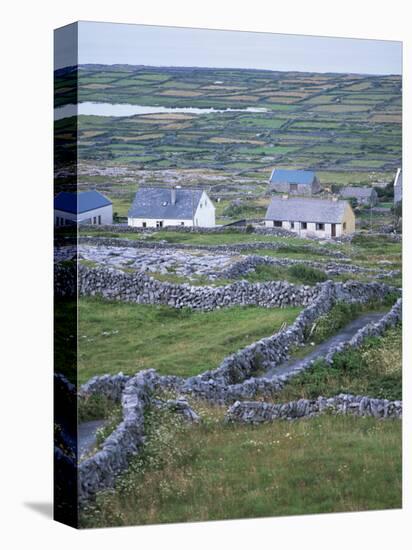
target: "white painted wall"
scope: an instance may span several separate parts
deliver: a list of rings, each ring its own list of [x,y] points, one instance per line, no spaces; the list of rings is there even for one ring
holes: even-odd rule
[[[54,225],[66,225],[66,220],[73,223],[84,223],[99,224],[99,215],[100,217],[100,224],[113,224],[113,210],[112,205],[108,205],[103,207],[88,211],[77,215],[72,213],[70,213],[55,209],[54,212]],[[57,223],[57,218],[59,218],[59,223]]]
[[[316,229],[316,223],[306,223],[306,229],[303,229],[301,222],[294,222],[294,227],[292,227],[291,222],[285,221],[282,224],[282,228],[293,232],[303,237],[307,237],[316,236],[320,238],[331,239],[332,237],[332,224],[328,223],[323,224],[325,225],[324,230]],[[336,237],[341,236],[343,232],[342,229],[342,224],[335,224],[336,230]],[[265,227],[274,227],[274,222],[271,220],[265,220]]]
[[[170,226],[181,226],[192,227],[193,223],[192,219],[181,220],[171,219],[160,219],[162,218],[150,219],[132,218],[128,217],[128,225],[134,227],[144,227],[143,223],[147,223],[145,227],[150,228],[156,228],[158,220],[163,222],[163,227]]]
[[[203,192],[196,211],[194,218],[194,222],[195,226],[204,227],[215,227],[215,208],[212,202],[209,198],[207,194]]]

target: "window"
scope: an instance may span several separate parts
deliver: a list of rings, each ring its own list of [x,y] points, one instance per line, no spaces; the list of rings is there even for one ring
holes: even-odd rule
[[[183,226],[186,224],[183,222],[181,222],[180,225]]]
[[[316,230],[321,230],[322,232],[325,228],[325,224],[323,223],[317,223],[316,226]]]
[[[147,222],[142,222],[142,227],[145,228],[147,227]]]
[[[292,183],[294,184],[290,184],[290,192],[297,192],[298,190],[298,184]]]
[[[156,227],[159,228],[163,227],[163,221],[156,221]]]
[[[93,217],[93,224],[96,224],[97,222],[97,218],[95,217]]]
[[[280,221],[274,220],[273,222],[273,226],[276,227],[282,227],[282,221]]]
[[[307,229],[307,222],[301,222],[301,229]]]
[[[295,223],[294,222],[290,222],[290,228],[293,229],[295,228]]]
[[[99,215],[98,218],[98,224],[101,225],[101,215]]]

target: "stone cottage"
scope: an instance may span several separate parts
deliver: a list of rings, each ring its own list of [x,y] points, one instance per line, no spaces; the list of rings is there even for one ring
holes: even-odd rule
[[[310,196],[320,191],[321,187],[314,171],[300,170],[274,169],[269,180],[269,190],[281,193],[287,193],[293,195]]]
[[[343,200],[333,199],[318,199],[310,198],[290,197],[286,196],[280,197],[273,197],[267,210],[265,218],[265,226],[283,228],[296,233],[300,236],[305,237],[334,238],[345,234],[349,234],[355,232],[355,215],[349,202]]]
[[[159,228],[168,226],[207,227],[215,227],[215,207],[205,191],[200,189],[193,189],[177,187],[170,188],[152,187],[141,187],[137,192],[131,207],[128,213],[128,225],[136,227],[155,227]]]
[[[342,187],[339,192],[340,196],[344,199],[356,199],[358,205],[374,206],[378,203],[378,195],[375,189],[371,187],[364,187],[348,186],[346,187]]]

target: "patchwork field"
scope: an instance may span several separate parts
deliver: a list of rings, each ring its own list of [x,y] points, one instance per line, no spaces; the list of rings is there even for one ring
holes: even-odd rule
[[[401,78],[397,76],[369,76],[342,74],[287,73],[249,70],[180,68],[164,68],[86,65],[79,67],[79,101],[137,105],[142,107],[155,106],[171,109],[206,109],[205,113],[177,113],[171,112],[118,117],[80,115],[78,123],[79,149],[79,188],[95,187],[113,199],[117,215],[125,216],[137,186],[144,184],[163,185],[173,183],[208,187],[213,199],[227,201],[219,207],[218,217],[223,221],[237,217],[223,212],[240,191],[246,200],[260,198],[265,190],[265,184],[273,167],[315,169],[324,187],[349,183],[370,184],[390,182],[401,161]],[[56,120],[56,155],[63,158],[65,150],[73,146],[74,136],[70,119]],[[67,82],[75,75],[63,71],[56,73],[57,107],[73,102]],[[258,202],[247,213],[249,217],[261,214]],[[63,166],[58,181],[65,185]]]

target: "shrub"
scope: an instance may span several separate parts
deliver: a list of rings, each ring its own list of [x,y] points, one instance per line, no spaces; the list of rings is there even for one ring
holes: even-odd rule
[[[290,267],[288,269],[289,274],[293,277],[300,281],[304,284],[313,284],[319,282],[323,282],[327,280],[326,274],[318,269],[312,268],[302,264],[298,264]]]

